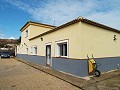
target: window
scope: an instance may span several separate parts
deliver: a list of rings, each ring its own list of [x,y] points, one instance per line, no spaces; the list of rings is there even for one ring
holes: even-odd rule
[[[34,47],[34,54],[37,54],[37,47]]]
[[[26,52],[28,55],[28,48],[26,48]]]
[[[33,52],[33,47],[31,47],[31,55]]]
[[[58,57],[68,57],[68,40],[65,40],[61,41],[57,41],[56,44],[56,52],[55,50],[56,54],[54,54]]]
[[[28,30],[26,30],[25,35],[25,37],[28,37]]]
[[[67,56],[67,43],[60,43],[62,44],[58,44],[59,52],[59,56]]]
[[[33,48],[30,48],[34,51],[32,52],[35,56],[37,53],[37,46],[33,46]]]

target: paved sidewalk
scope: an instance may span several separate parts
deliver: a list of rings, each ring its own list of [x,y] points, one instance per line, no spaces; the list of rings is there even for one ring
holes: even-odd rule
[[[85,79],[72,76],[65,73],[62,73],[55,70],[53,70],[49,68],[47,68],[43,66],[38,65],[28,62],[27,62],[23,60],[17,59],[18,60],[23,62],[29,65],[42,71],[56,77],[65,81],[83,90],[107,90],[105,89],[109,90],[113,90],[115,87],[115,90],[120,90],[120,70],[117,70],[103,74],[99,77],[90,77],[92,78],[88,77],[89,78],[91,79],[89,80],[85,80]]]
[[[65,73],[54,70],[49,68],[45,66],[38,65],[30,62],[27,62],[27,61],[16,58],[15,59],[29,65],[37,69],[49,74],[60,79],[73,85],[77,87],[82,89],[82,88],[87,82],[88,81],[82,78],[79,78],[69,75]]]

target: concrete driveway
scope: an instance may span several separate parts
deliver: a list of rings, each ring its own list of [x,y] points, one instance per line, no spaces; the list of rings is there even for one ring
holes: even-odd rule
[[[16,60],[12,58],[10,59],[0,59],[0,90],[80,90],[80,89],[62,80],[50,75],[36,69]]]

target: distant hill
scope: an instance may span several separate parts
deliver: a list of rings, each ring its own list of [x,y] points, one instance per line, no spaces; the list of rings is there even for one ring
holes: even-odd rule
[[[17,44],[17,40],[11,39],[0,39],[0,45],[3,44]]]

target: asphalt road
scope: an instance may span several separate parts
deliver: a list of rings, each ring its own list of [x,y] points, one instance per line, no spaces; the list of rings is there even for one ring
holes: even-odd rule
[[[50,75],[36,69],[16,60],[11,58],[12,59],[0,59],[0,90],[80,90],[80,89],[62,80]]]

